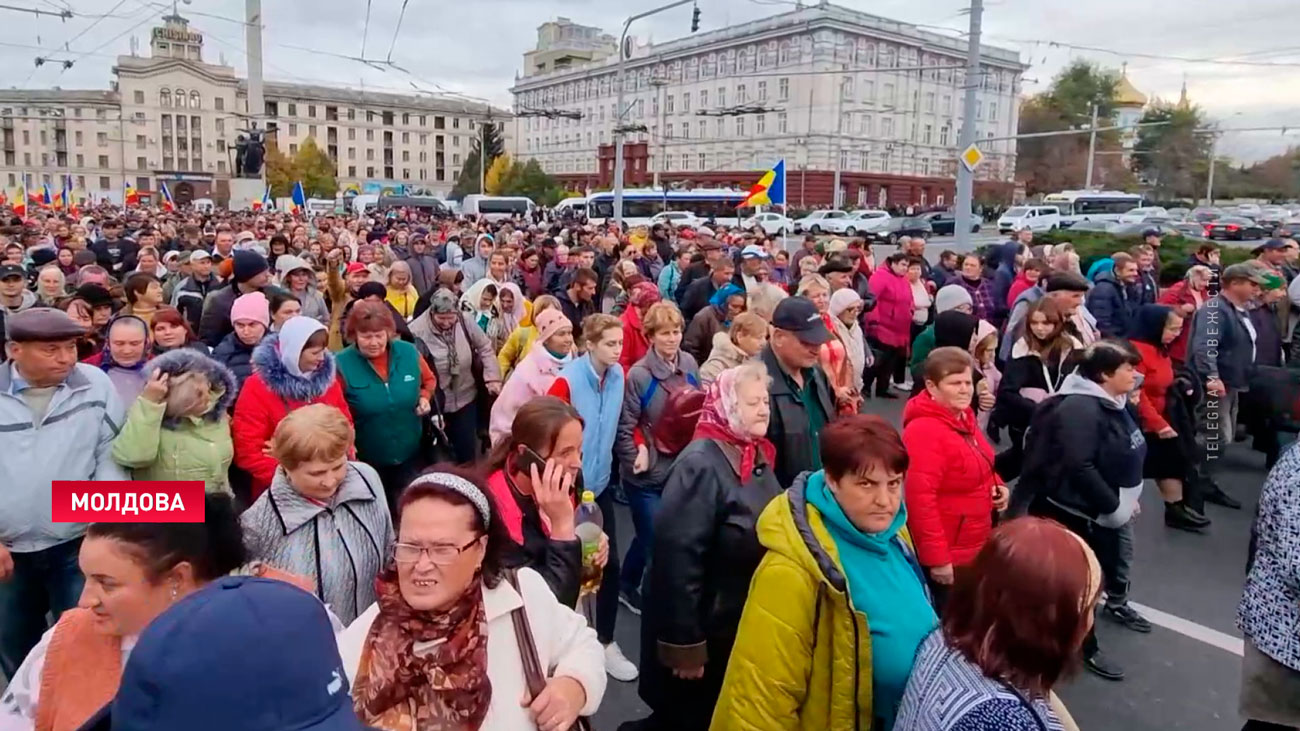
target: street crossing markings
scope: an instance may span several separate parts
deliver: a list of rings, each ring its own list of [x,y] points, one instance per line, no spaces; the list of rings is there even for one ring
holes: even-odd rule
[[[1244,652],[1244,640],[1151,607],[1134,602],[1129,602],[1131,606],[1144,616],[1153,624],[1241,657]]]

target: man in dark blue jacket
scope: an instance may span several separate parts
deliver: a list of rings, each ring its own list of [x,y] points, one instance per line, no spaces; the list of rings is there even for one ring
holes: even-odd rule
[[[1130,323],[1137,306],[1135,287],[1139,273],[1137,261],[1130,255],[1118,252],[1113,258],[1113,270],[1107,271],[1103,270],[1096,275],[1094,286],[1087,296],[1086,303],[1089,312],[1096,318],[1098,330],[1105,337],[1123,338],[1128,332]]]

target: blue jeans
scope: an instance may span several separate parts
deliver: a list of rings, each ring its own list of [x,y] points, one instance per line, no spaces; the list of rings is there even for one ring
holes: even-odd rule
[[[650,557],[654,540],[654,519],[662,497],[662,488],[643,488],[624,483],[625,490],[634,528],[634,538],[623,561],[621,576],[621,588],[624,593],[632,593],[640,590],[645,567]]]
[[[79,567],[78,558],[82,539],[78,538],[40,551],[25,553],[12,553],[14,572],[8,580],[0,582],[0,669],[7,678],[13,678],[19,666],[47,629],[46,615],[51,613],[56,621],[64,611],[76,606],[84,585],[84,577]]]

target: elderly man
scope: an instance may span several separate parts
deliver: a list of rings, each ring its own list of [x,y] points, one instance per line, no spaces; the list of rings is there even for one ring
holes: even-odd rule
[[[108,376],[95,366],[77,363],[77,342],[85,331],[63,312],[47,308],[33,308],[8,317],[7,363],[0,367],[0,475],[5,495],[0,517],[0,672],[12,680],[18,667],[45,631],[47,613],[57,620],[62,612],[77,605],[84,581],[77,560],[85,524],[51,522],[52,483],[57,480],[124,480],[128,477],[111,459],[111,444],[123,422],[124,408]]]
[[[768,281],[770,272],[771,256],[769,252],[760,245],[750,244],[741,251],[739,258],[739,268],[733,278],[733,283],[748,292],[754,291],[760,286]]]
[[[790,485],[801,472],[821,469],[819,437],[823,427],[837,415],[830,387],[818,362],[820,346],[833,338],[815,305],[803,296],[783,299],[776,307],[771,322],[773,328],[770,341],[759,355],[771,379],[769,389],[771,414],[767,435],[777,449],[776,475],[782,485]]]

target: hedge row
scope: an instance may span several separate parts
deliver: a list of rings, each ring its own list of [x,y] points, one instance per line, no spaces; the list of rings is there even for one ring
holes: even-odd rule
[[[1072,243],[1080,259],[1081,270],[1086,273],[1093,262],[1144,242],[1140,236],[1117,236],[1103,232],[1062,230],[1035,234],[1034,244],[1049,244]],[[1187,260],[1207,240],[1177,236],[1162,237],[1159,255],[1162,263],[1160,282],[1162,286],[1168,286],[1183,278],[1188,268]],[[1251,259],[1250,251],[1242,247],[1230,246],[1220,246],[1221,265],[1226,266]]]

